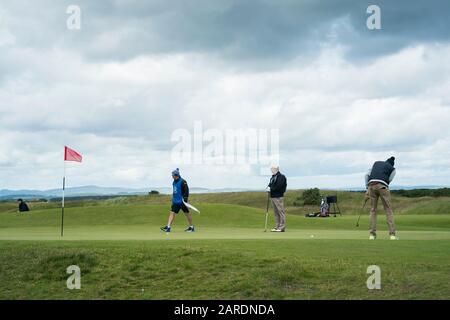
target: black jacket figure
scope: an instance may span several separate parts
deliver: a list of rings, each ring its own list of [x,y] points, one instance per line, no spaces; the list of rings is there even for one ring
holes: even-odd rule
[[[19,201],[19,212],[26,212],[30,211],[30,210],[27,204],[21,199],[17,200]]]
[[[279,172],[276,173],[276,174],[271,177],[269,185],[270,189],[270,197],[273,198],[279,198],[283,197],[287,187],[287,180],[285,176]]]

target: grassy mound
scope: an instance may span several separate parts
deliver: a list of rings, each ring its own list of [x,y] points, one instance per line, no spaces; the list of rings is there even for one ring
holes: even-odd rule
[[[442,197],[436,198],[428,196],[423,197],[411,198],[396,194],[392,194],[392,201],[395,214],[450,214],[450,197]],[[219,193],[191,194],[190,201],[195,204],[225,204],[238,205],[266,210],[267,196],[265,192],[231,192],[227,193]],[[120,197],[103,200],[69,200],[65,203],[67,207],[90,207],[94,206],[98,207],[111,206],[136,205],[140,204],[144,205],[157,204],[169,206],[170,200],[170,196],[166,195],[153,195],[149,196],[138,196]],[[321,191],[325,195],[338,195],[339,207],[344,215],[355,215],[360,213],[363,201],[363,192],[329,191]],[[288,212],[292,215],[302,215],[320,210],[317,206],[303,206],[301,200],[302,190],[288,190],[285,195],[285,203]],[[58,202],[31,202],[30,207],[35,210],[58,208],[61,204]],[[13,202],[0,202],[0,213],[5,212],[15,212],[17,209],[17,203]]]

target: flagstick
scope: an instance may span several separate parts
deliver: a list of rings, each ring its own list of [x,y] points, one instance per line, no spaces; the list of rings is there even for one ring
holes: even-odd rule
[[[61,222],[61,237],[63,237],[64,220],[64,216],[65,198],[65,186],[66,168],[66,162],[64,159],[64,170],[63,181],[62,198],[62,205]]]

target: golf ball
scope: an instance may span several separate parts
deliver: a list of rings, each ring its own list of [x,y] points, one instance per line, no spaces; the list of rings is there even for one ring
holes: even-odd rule
[[[309,236],[312,238],[314,238],[314,235]]]

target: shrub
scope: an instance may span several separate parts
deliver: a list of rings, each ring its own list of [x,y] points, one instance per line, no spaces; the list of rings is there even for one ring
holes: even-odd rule
[[[312,189],[308,189],[304,191],[302,196],[304,205],[320,205],[321,199],[320,191],[318,188],[314,188]]]

